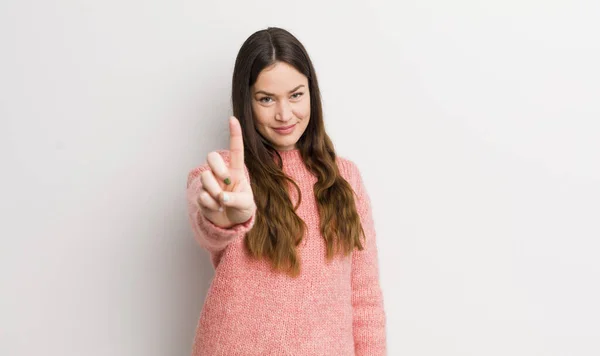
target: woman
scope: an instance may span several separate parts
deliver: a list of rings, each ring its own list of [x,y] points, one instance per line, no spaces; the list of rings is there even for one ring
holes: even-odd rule
[[[215,272],[198,322],[192,355],[384,355],[386,351],[386,321],[379,279],[376,237],[369,199],[358,168],[352,161],[336,156],[333,144],[325,131],[317,76],[304,46],[290,32],[277,28],[269,28],[252,34],[243,44],[236,59],[232,83],[232,101],[234,116],[230,118],[230,149],[208,153],[207,162],[189,173],[187,189],[191,225],[197,242],[210,253]]]

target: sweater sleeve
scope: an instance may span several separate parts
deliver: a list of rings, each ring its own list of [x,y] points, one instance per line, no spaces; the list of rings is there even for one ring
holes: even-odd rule
[[[366,242],[362,242],[364,249],[360,251],[356,249],[352,252],[352,269],[351,273],[353,317],[353,332],[356,356],[379,356],[386,355],[386,318],[384,310],[383,296],[379,278],[378,255],[376,241],[376,234],[371,207],[371,201],[359,171],[355,164],[351,163],[356,195],[355,198],[358,211],[365,234]]]
[[[206,218],[201,212],[198,200],[202,187],[200,176],[203,171],[210,169],[207,163],[191,170],[188,175],[186,194],[188,203],[188,211],[189,219],[194,236],[199,245],[208,251],[211,255],[212,264],[216,268],[219,263],[223,252],[230,242],[238,238],[242,237],[253,227],[255,219],[255,214],[246,222],[227,228],[223,228],[216,225]],[[228,151],[221,150],[219,151],[228,167],[230,162]],[[249,179],[247,167],[245,167],[246,179]]]

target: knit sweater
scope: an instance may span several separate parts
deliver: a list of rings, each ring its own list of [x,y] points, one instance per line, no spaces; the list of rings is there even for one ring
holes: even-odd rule
[[[201,187],[200,173],[210,167],[204,164],[188,172],[187,195],[190,222],[196,240],[210,255],[215,271],[198,322],[192,348],[192,356],[242,355],[349,356],[375,356],[386,355],[386,319],[379,277],[376,235],[369,197],[357,166],[351,160],[337,156],[337,163],[341,175],[354,189],[356,205],[366,237],[362,251],[354,249],[350,256],[336,255],[330,263],[326,259],[326,246],[319,228],[320,220],[312,186],[318,179],[305,167],[298,148],[290,151],[281,151],[284,172],[298,184],[302,194],[301,204],[296,212],[307,225],[306,233],[297,249],[301,265],[300,276],[293,278],[282,272],[272,272],[269,261],[252,259],[244,251],[243,237],[254,225],[255,215],[244,223],[228,228],[218,227],[204,217],[199,208],[198,197]],[[297,189],[290,189],[290,197],[294,205],[298,202]],[[228,166],[230,161],[228,149],[219,151]]]

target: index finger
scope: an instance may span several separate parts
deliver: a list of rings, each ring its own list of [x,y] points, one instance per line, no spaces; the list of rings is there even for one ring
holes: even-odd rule
[[[229,121],[230,135],[230,169],[242,170],[244,166],[244,150],[242,133],[241,126],[237,118],[231,116]]]

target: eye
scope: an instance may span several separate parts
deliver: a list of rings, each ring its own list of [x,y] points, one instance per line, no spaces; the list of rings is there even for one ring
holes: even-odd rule
[[[301,92],[296,92],[298,93],[295,93],[291,96],[295,99],[296,99],[303,95],[305,93]]]
[[[264,100],[267,99],[272,99],[269,97],[262,97],[264,98],[260,98],[259,101],[260,102],[264,103],[268,103],[269,102]]]

